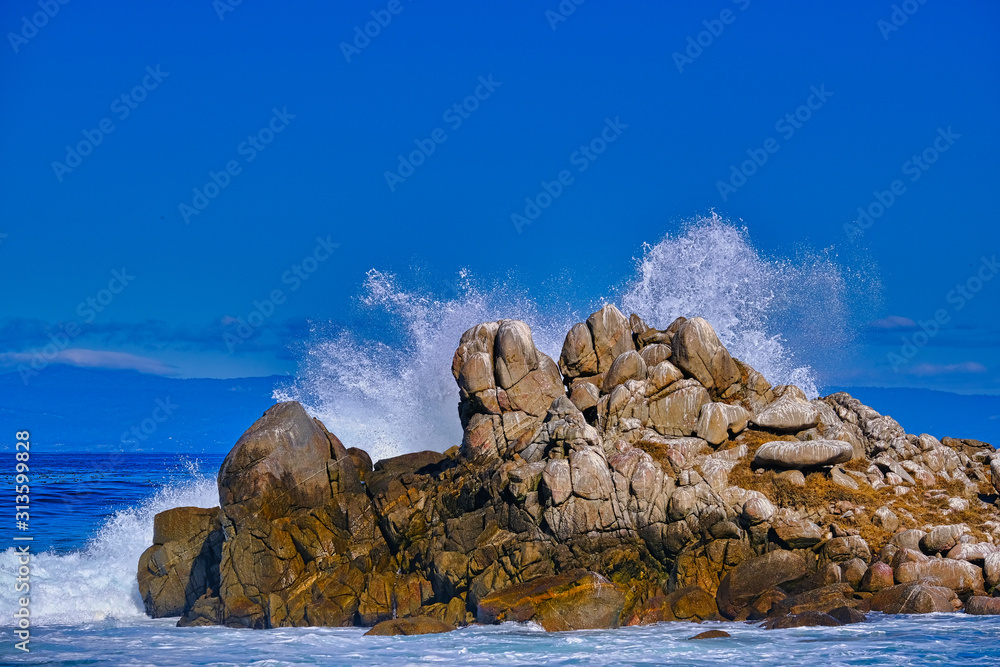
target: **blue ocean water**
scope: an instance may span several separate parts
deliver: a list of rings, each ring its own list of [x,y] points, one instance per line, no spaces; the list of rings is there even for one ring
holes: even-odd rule
[[[11,621],[16,602],[13,591],[16,562],[11,548],[0,555],[0,664],[133,665],[404,665],[427,664],[512,665],[692,665],[743,664],[782,665],[810,663],[836,665],[1000,665],[1000,617],[972,617],[961,614],[938,614],[912,617],[873,615],[869,622],[855,626],[765,631],[751,625],[732,623],[694,624],[678,623],[604,631],[546,633],[534,625],[471,627],[447,634],[418,637],[365,637],[361,628],[296,628],[256,631],[216,628],[176,628],[174,619],[148,619],[144,614],[135,581],[137,558],[152,540],[152,516],[168,507],[217,505],[216,473],[222,456],[149,455],[32,454],[32,529],[26,533],[34,536],[31,581],[32,637],[29,654],[16,650]],[[734,636],[730,639],[688,642],[688,638],[710,627],[720,627]],[[12,504],[8,475],[4,475],[4,499]]]

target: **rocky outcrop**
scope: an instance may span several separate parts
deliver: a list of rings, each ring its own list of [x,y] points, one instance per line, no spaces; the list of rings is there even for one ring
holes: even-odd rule
[[[755,620],[777,627],[860,621],[866,608],[893,614],[953,610],[1000,584],[1000,518],[992,494],[992,449],[972,441],[907,434],[898,423],[843,393],[810,400],[796,386],[772,386],[758,372],[730,355],[706,320],[679,318],[663,330],[607,306],[571,328],[557,363],[537,349],[527,323],[508,319],[476,325],[462,335],[453,361],[463,442],[373,462],[357,442],[350,449],[295,402],[272,406],[237,442],[219,470],[219,509],[182,508],[158,515],[154,542],[139,562],[138,584],[151,616],[181,616],[180,624],[263,628],[312,625],[377,627],[375,634],[411,634],[481,623],[532,621],[551,631],[679,621]]]
[[[201,596],[219,589],[219,566],[223,541],[218,510],[189,507],[179,507],[159,513],[154,518],[153,543],[140,557],[137,576],[139,590],[147,613],[154,618],[176,616],[189,612]]]

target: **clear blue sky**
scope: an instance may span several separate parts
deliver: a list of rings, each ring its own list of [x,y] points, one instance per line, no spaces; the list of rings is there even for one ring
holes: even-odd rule
[[[219,16],[226,0],[115,3],[74,0],[46,18],[36,1],[12,0],[0,6],[0,91],[0,184],[0,365],[10,371],[76,322],[61,362],[192,376],[234,377],[295,371],[297,342],[311,321],[355,321],[354,299],[369,268],[404,272],[415,266],[444,277],[465,266],[476,276],[503,277],[513,270],[528,289],[571,273],[584,309],[631,272],[641,246],[677,229],[678,221],[713,210],[745,225],[760,251],[781,255],[798,247],[834,248],[845,263],[877,268],[884,291],[861,344],[871,369],[826,380],[1000,393],[1000,275],[961,307],[947,295],[1000,250],[997,110],[1000,106],[1000,5],[994,2],[901,2],[915,12],[893,22],[893,3],[585,2],[563,21],[552,18],[559,2],[244,2]],[[901,375],[890,370],[885,354],[943,308],[948,320]],[[510,219],[564,169],[573,177],[553,204],[519,233]],[[225,336],[276,288],[286,300],[230,354]],[[898,179],[900,195],[858,239],[844,229]],[[417,143],[435,148],[402,182],[386,176]],[[754,156],[768,158],[735,192],[718,186],[736,165]],[[615,140],[593,161],[577,150],[602,134]],[[387,23],[345,53],[373,15]],[[212,171],[224,186],[212,200],[199,200]],[[103,125],[112,128],[90,152],[86,143]],[[906,163],[929,148],[934,164]],[[82,140],[87,156],[66,156]],[[805,122],[779,120],[797,111]],[[447,111],[463,101],[472,111]]]

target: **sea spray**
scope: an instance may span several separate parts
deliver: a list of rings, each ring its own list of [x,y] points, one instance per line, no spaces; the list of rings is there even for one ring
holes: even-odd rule
[[[443,450],[460,443],[462,435],[456,407],[459,398],[450,366],[461,334],[477,323],[505,318],[524,319],[531,327],[536,346],[556,360],[569,327],[607,302],[617,303],[625,314],[638,313],[650,324],[664,329],[677,315],[706,317],[735,356],[761,371],[773,384],[795,383],[811,396],[818,395],[818,376],[813,364],[823,355],[842,349],[851,339],[850,276],[829,252],[797,251],[792,257],[768,258],[751,244],[748,233],[714,214],[689,220],[677,235],[668,235],[655,244],[644,246],[633,277],[585,302],[543,307],[536,296],[508,281],[486,286],[476,282],[463,270],[449,297],[409,287],[399,277],[375,270],[369,272],[358,301],[366,327],[356,330],[315,322],[295,380],[274,392],[277,400],[298,400],[346,444],[366,449],[374,460],[417,450]],[[579,289],[581,278],[563,290]]]
[[[153,518],[157,513],[176,507],[186,506],[209,507],[218,506],[218,491],[214,470],[205,473],[192,463],[185,480],[162,487],[150,498],[135,506],[117,512],[107,520],[84,549],[65,554],[49,552],[33,554],[30,601],[32,625],[82,624],[98,622],[131,620],[145,618],[136,578],[138,560],[143,551],[152,544]],[[12,582],[16,574],[17,560],[12,547],[0,554],[0,582]],[[9,625],[16,602],[15,595],[5,595],[0,598],[0,626]]]

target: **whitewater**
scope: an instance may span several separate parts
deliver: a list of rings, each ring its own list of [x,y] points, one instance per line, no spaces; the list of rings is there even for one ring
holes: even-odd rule
[[[298,400],[349,446],[362,446],[376,459],[424,449],[444,450],[462,441],[451,361],[460,334],[477,323],[506,317],[528,321],[538,348],[557,359],[567,330],[605,302],[642,315],[650,325],[663,329],[678,315],[706,317],[730,350],[776,384],[794,383],[816,397],[822,382],[814,360],[851,343],[859,311],[858,294],[871,300],[878,284],[869,274],[842,266],[831,251],[801,250],[776,258],[756,250],[746,230],[712,214],[689,221],[676,233],[640,249],[632,276],[584,303],[557,308],[540,302],[510,281],[483,282],[461,269],[445,295],[411,287],[405,278],[375,268],[367,274],[357,299],[357,309],[372,325],[348,330],[329,323],[314,322],[295,380],[275,389],[275,400]],[[91,538],[82,549],[34,554],[31,563],[32,653],[13,650],[14,594],[0,595],[0,662],[82,664],[418,664],[438,662],[473,664],[710,664],[735,661],[778,665],[806,659],[842,664],[949,662],[961,656],[963,665],[996,662],[1000,620],[947,615],[915,619],[879,617],[866,625],[764,632],[752,626],[724,624],[734,638],[710,643],[686,641],[703,628],[685,624],[552,634],[531,626],[470,627],[447,635],[406,638],[362,638],[363,629],[304,628],[250,631],[221,628],[174,628],[175,619],[147,619],[137,588],[136,569],[140,553],[151,544],[153,515],[176,506],[218,506],[215,466],[193,466],[139,502],[120,508],[102,523],[91,517]],[[0,586],[12,592],[17,570],[16,556],[10,548],[0,555]],[[84,521],[66,523],[65,530],[83,530]],[[116,490],[110,489],[106,503],[114,507]],[[122,466],[140,465],[127,457]]]

